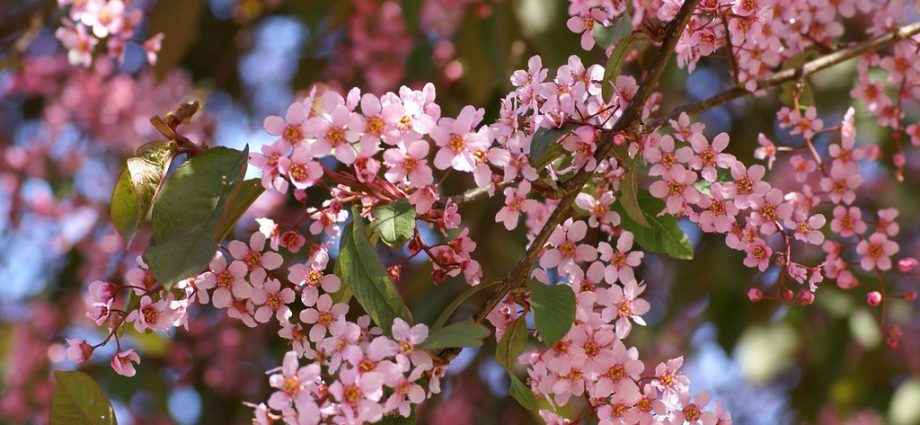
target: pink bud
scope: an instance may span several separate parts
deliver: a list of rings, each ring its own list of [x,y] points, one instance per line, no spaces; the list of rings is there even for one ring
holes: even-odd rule
[[[907,301],[911,302],[916,300],[918,295],[917,291],[908,291],[902,295],[902,298]]]
[[[782,291],[782,298],[784,302],[791,302],[794,296],[794,294],[792,290],[786,289]]]
[[[809,305],[813,303],[815,298],[814,293],[809,291],[803,290],[798,293],[796,298],[796,302],[801,305]]]
[[[877,307],[882,301],[882,296],[880,292],[876,291],[872,291],[867,294],[867,304],[873,307]]]
[[[747,295],[750,301],[753,302],[758,302],[763,299],[763,295],[762,293],[759,289],[755,288],[750,288],[747,294]]]
[[[869,145],[864,149],[867,159],[874,161],[879,159],[881,155],[880,148],[876,145]]]
[[[917,260],[911,257],[906,257],[899,260],[897,264],[898,270],[902,273],[909,273],[915,268],[917,264]]]
[[[904,154],[901,152],[897,152],[899,153],[895,153],[892,157],[893,164],[897,167],[904,167],[906,163],[906,159]]]
[[[89,359],[95,349],[82,339],[66,339],[67,344],[69,345],[66,351],[67,358],[76,363],[82,363]]]

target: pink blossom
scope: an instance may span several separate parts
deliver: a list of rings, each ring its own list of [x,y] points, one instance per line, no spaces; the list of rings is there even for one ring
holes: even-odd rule
[[[663,177],[664,179],[653,182],[649,188],[649,192],[655,197],[660,199],[664,199],[666,204],[664,211],[670,214],[682,214],[687,208],[687,204],[693,204],[698,202],[700,198],[700,194],[693,185],[697,180],[697,176],[695,172],[683,169],[683,167],[676,167]]]
[[[537,201],[526,199],[531,190],[531,183],[525,180],[520,183],[516,189],[508,187],[504,190],[505,200],[505,204],[496,215],[495,220],[504,224],[505,228],[510,231],[516,227],[518,222],[520,213],[530,210],[536,205]]]
[[[554,247],[545,251],[540,258],[540,266],[546,269],[556,267],[562,272],[566,274],[568,269],[578,263],[594,260],[597,256],[597,250],[589,244],[578,244],[585,236],[588,227],[584,221],[575,221],[569,219],[556,228],[547,241],[548,245]]]
[[[331,325],[348,312],[350,306],[340,303],[334,304],[331,297],[327,294],[322,294],[317,298],[315,308],[307,308],[301,311],[299,316],[301,321],[307,324],[312,325],[310,330],[309,335],[311,341],[320,341],[326,334]]]
[[[280,136],[281,140],[285,141],[289,149],[292,146],[297,146],[306,139],[305,126],[310,114],[309,108],[302,102],[296,101],[288,107],[285,118],[274,115],[270,115],[265,118],[263,122],[263,126],[267,133],[274,136]]]
[[[66,350],[66,355],[68,359],[76,363],[82,363],[88,360],[91,356],[95,348],[87,343],[82,339],[66,339],[68,346]]]
[[[259,306],[254,315],[254,319],[258,322],[263,323],[267,323],[271,318],[274,315],[279,322],[285,323],[292,314],[287,305],[291,303],[295,300],[296,296],[295,292],[290,288],[281,288],[281,284],[279,280],[272,278],[268,278],[261,287],[254,287],[250,297],[254,304]]]
[[[172,315],[165,300],[154,302],[151,297],[146,295],[141,298],[138,308],[130,312],[125,320],[129,322],[133,321],[138,332],[143,332],[149,329],[160,331],[168,329],[172,323]]]
[[[744,249],[747,255],[743,262],[746,267],[757,268],[762,271],[769,267],[772,254],[772,250],[763,239],[757,238]]]
[[[281,266],[283,259],[279,253],[270,251],[264,252],[266,238],[261,232],[256,232],[251,235],[250,240],[248,245],[240,241],[231,241],[228,246],[230,253],[235,260],[234,263],[241,263],[245,265],[250,273],[250,281],[255,286],[261,285],[266,276],[266,270],[274,270]]]
[[[115,372],[122,376],[131,377],[136,374],[134,363],[140,364],[140,356],[132,349],[129,350],[117,352],[115,356],[111,359],[110,365]]]
[[[787,218],[785,222],[786,226],[793,229],[795,239],[815,245],[821,245],[824,240],[824,235],[820,230],[826,223],[826,218],[820,214],[815,214],[809,217],[805,212],[797,212],[795,219]]]
[[[616,285],[612,285],[604,294],[599,302],[605,307],[601,314],[605,320],[611,321],[616,317],[616,333],[618,338],[623,339],[631,332],[631,322],[645,326],[645,321],[640,317],[649,311],[650,307],[647,301],[638,297],[645,289],[645,285],[640,285],[634,279],[623,284],[622,288]]]
[[[757,200],[764,196],[770,188],[770,185],[762,180],[766,170],[762,165],[754,165],[746,169],[740,162],[736,162],[731,168],[732,177],[735,181],[724,184],[725,196],[729,198],[734,198],[735,205],[740,209],[745,209],[753,207],[757,204]]]
[[[800,155],[795,155],[790,157],[789,161],[795,172],[795,180],[798,182],[805,182],[808,176],[817,169],[817,165],[812,159],[807,159]]]
[[[862,235],[867,229],[865,222],[861,220],[862,212],[858,207],[852,207],[836,206],[833,211],[833,217],[830,228],[833,232],[837,233],[842,237],[848,237],[854,235]]]
[[[389,169],[385,174],[386,179],[392,183],[399,183],[408,177],[409,184],[415,188],[422,188],[433,184],[433,176],[431,168],[427,164],[426,156],[427,157],[429,150],[428,142],[421,140],[410,142],[406,148],[402,144],[395,148],[388,149],[384,153],[384,162]]]
[[[685,146],[680,148],[675,151],[675,144],[673,139],[670,135],[665,135],[660,138],[657,145],[648,147],[644,153],[644,158],[647,163],[651,165],[649,172],[649,176],[668,176],[672,169],[676,169],[675,173],[682,173],[684,169],[678,165],[683,164],[688,164],[694,156],[692,148]]]
[[[860,261],[860,265],[864,270],[869,271],[876,269],[883,271],[891,269],[892,265],[891,257],[900,250],[897,243],[888,239],[887,235],[880,233],[874,233],[866,240],[862,240],[857,244],[856,251],[862,257]]]
[[[618,281],[625,285],[634,281],[634,275],[633,268],[639,266],[644,255],[643,251],[631,251],[633,244],[634,235],[631,232],[623,231],[617,240],[616,251],[612,250],[609,245],[605,244],[601,245],[598,249],[601,260],[609,263],[605,270],[605,282],[612,284]]]
[[[313,157],[308,149],[304,147],[296,147],[291,158],[281,157],[278,161],[278,170],[288,176],[295,187],[299,189],[305,189],[313,186],[324,174],[322,166],[318,162],[313,160]],[[274,187],[280,191],[285,187],[275,183]],[[263,175],[263,187],[264,185],[264,173]]]
[[[767,236],[779,230],[777,223],[782,220],[786,220],[791,218],[793,208],[791,204],[787,202],[783,202],[784,198],[782,191],[774,188],[769,190],[764,197],[755,198],[752,207],[752,213],[748,222],[752,225],[760,227],[760,232]]]
[[[234,298],[245,299],[251,295],[252,287],[245,279],[247,268],[245,263],[236,261],[228,267],[224,256],[218,252],[209,264],[209,271],[197,276],[195,285],[199,290],[199,301],[203,304],[208,302],[207,290],[215,288],[212,297],[212,304],[218,308],[226,308],[230,306]]]
[[[831,168],[830,177],[825,177],[821,179],[820,185],[823,190],[828,193],[828,196],[833,203],[838,204],[842,202],[850,205],[856,198],[855,189],[861,185],[863,181],[863,177],[858,173],[855,164],[844,165],[836,161]]]
[[[711,145],[702,134],[694,134],[690,139],[690,143],[696,155],[691,158],[689,162],[691,169],[699,170],[702,177],[706,180],[711,182],[715,182],[717,178],[716,167],[721,168],[728,169],[736,160],[733,155],[721,152],[728,146],[729,140],[729,136],[725,133],[719,133],[712,141]]]
[[[333,154],[337,160],[347,165],[351,165],[357,157],[355,149],[351,144],[358,141],[360,134],[353,129],[364,126],[360,120],[343,105],[336,105],[328,114],[308,119],[304,127],[307,136],[316,139],[310,146],[310,153],[314,156],[320,158]]]
[[[767,168],[771,170],[776,158],[777,148],[773,142],[762,133],[758,133],[758,144],[761,146],[754,150],[754,157],[763,160],[767,160]]]

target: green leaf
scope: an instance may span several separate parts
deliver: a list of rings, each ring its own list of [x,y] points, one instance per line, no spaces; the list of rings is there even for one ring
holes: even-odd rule
[[[483,343],[483,339],[487,337],[490,333],[488,328],[471,320],[461,322],[446,326],[431,333],[420,347],[426,350],[437,350],[446,348],[463,347],[480,347]]]
[[[536,131],[532,139],[530,147],[529,156],[532,165],[539,170],[555,159],[564,154],[565,151],[559,141],[571,131],[570,126],[564,126],[560,128],[541,128]]]
[[[634,161],[632,165],[628,168],[624,177],[620,182],[619,191],[619,198],[621,205],[628,216],[637,224],[643,227],[647,228],[651,227],[638,203],[638,195],[637,168]]]
[[[611,47],[615,43],[629,36],[632,32],[632,18],[628,12],[624,12],[611,26],[606,26],[595,24],[592,29],[593,36],[598,45],[604,49]]]
[[[613,49],[609,58],[605,66],[605,70],[602,82],[602,99],[609,99],[613,96],[614,82],[616,77],[620,75],[621,68],[623,63],[631,51],[632,46],[636,41],[648,38],[644,33],[630,34],[620,40]]]
[[[110,217],[117,230],[126,240],[129,245],[136,231],[142,222],[146,219],[154,197],[176,151],[176,142],[151,142],[140,147],[135,156],[127,159],[126,164],[113,191],[110,204]]]
[[[570,286],[563,284],[549,286],[536,281],[531,281],[530,288],[530,301],[536,327],[539,336],[547,346],[553,346],[567,334],[573,324],[575,317],[575,295]]]
[[[471,287],[461,294],[445,308],[437,319],[429,328],[432,333],[445,325],[456,309],[474,295],[483,290],[497,285],[501,283],[501,280],[495,280],[491,282]]]
[[[688,260],[693,258],[693,247],[688,238],[678,224],[676,218],[670,215],[657,216],[657,214],[665,208],[665,203],[644,190],[638,190],[637,202],[645,218],[652,227],[643,227],[631,219],[625,212],[620,200],[614,204],[614,208],[621,216],[621,227],[633,233],[635,242],[647,250],[668,255],[675,258]]]
[[[380,206],[374,209],[372,213],[376,220],[370,224],[370,229],[380,235],[381,240],[389,246],[401,246],[410,240],[414,234],[416,214],[414,207],[405,199],[400,199],[388,204]]]
[[[245,173],[248,149],[241,151],[217,146],[191,158],[176,170],[163,186],[153,205],[152,216],[154,238],[144,255],[156,280],[168,288],[176,282],[198,272],[206,266],[215,253],[217,242],[214,236],[219,224],[224,220],[225,204],[242,180]],[[230,214],[239,214],[235,210]]]
[[[519,379],[518,377],[511,373],[509,373],[510,383],[509,394],[523,407],[529,410],[533,411],[537,410],[537,402],[530,388]]]
[[[517,361],[518,356],[526,349],[528,342],[528,332],[524,314],[513,322],[502,336],[496,348],[496,363],[510,372],[513,368]]]
[[[390,335],[394,318],[399,317],[411,323],[411,318],[408,310],[392,282],[390,277],[366,236],[364,222],[357,207],[352,207],[353,220],[346,225],[341,238],[339,255],[335,267],[336,274],[342,279],[344,286],[348,288],[373,321],[382,328],[385,334]]]
[[[116,425],[117,423],[113,409],[110,402],[105,394],[92,377],[82,371],[54,371],[56,385],[53,396],[50,413],[50,425]]]
[[[213,234],[215,241],[222,241],[231,233],[238,220],[264,191],[264,189],[259,179],[250,179],[242,182],[230,193],[225,203],[224,213]]]

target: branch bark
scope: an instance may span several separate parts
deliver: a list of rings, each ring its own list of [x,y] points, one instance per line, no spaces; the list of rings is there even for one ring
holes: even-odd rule
[[[871,51],[886,47],[920,33],[920,22],[901,27],[891,33],[868,40],[852,46],[820,57],[805,63],[798,67],[786,69],[757,81],[757,91],[767,89],[808,76]],[[670,119],[677,119],[681,113],[694,114],[754,93],[740,87],[734,87],[704,100],[675,108],[666,116],[658,119],[649,124],[647,128],[655,128],[664,124]]]
[[[613,140],[614,136],[641,124],[642,112],[646,102],[656,86],[673,53],[676,44],[700,0],[686,0],[675,18],[669,23],[657,56],[642,81],[636,94],[612,129],[605,133],[606,137],[600,141],[594,158],[604,160],[611,156],[614,145]],[[552,232],[568,217],[571,206],[577,195],[594,173],[582,170],[562,185],[567,190],[565,195],[547,220],[540,232],[531,243],[526,252],[485,305],[476,317],[476,322],[480,323],[510,292],[525,285],[528,279],[530,271]]]

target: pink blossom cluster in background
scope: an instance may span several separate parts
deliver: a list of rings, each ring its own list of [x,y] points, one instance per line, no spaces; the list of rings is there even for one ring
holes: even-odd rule
[[[68,51],[67,58],[71,64],[88,67],[93,63],[99,46],[105,51],[107,57],[119,63],[123,62],[126,45],[135,40],[137,27],[143,22],[145,12],[143,0],[58,0],[59,7],[66,8],[67,12],[55,34]],[[152,65],[156,63],[164,35],[159,32],[143,42],[142,46],[146,54],[146,61]]]

